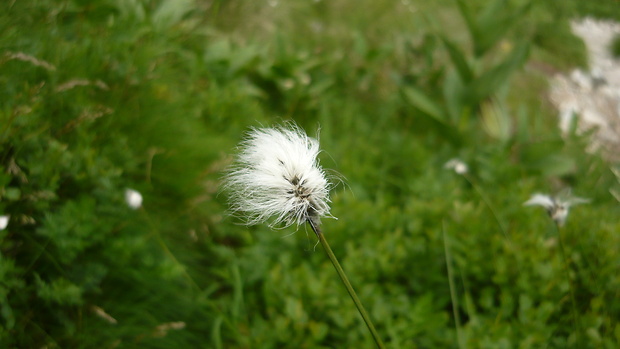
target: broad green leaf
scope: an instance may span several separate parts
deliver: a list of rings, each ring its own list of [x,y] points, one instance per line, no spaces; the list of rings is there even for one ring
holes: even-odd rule
[[[431,99],[423,92],[419,89],[412,86],[407,86],[402,89],[405,99],[415,107],[419,109],[441,123],[445,123],[446,121],[445,115],[440,106]]]
[[[476,30],[473,34],[474,50],[476,57],[481,57],[499,41],[506,36],[506,34],[529,10],[531,2],[510,13],[502,14],[507,12],[501,9],[507,7],[506,0],[498,0],[489,5],[477,20]]]
[[[449,55],[457,70],[461,79],[466,83],[472,80],[473,76],[473,73],[465,57],[465,56],[457,46],[451,42],[448,38],[444,36],[442,40],[449,54]]]
[[[562,176],[570,174],[576,172],[577,166],[575,159],[564,155],[558,154],[552,154],[530,165],[535,168],[539,171],[546,176]]]
[[[213,43],[208,46],[205,53],[205,60],[210,63],[211,62],[229,61],[231,57],[232,53],[232,49],[230,41],[226,39],[224,39]]]
[[[508,0],[496,0],[488,3],[486,7],[478,14],[477,21],[481,28],[490,23],[496,22],[498,19],[498,14],[503,14],[505,9],[509,6]]]
[[[529,45],[526,43],[522,43],[517,46],[503,62],[485,73],[470,84],[466,96],[467,102],[470,104],[476,104],[485,99],[497,91],[501,86],[507,82],[512,72],[521,66],[525,61],[528,55],[529,49]]]
[[[193,0],[167,0],[161,2],[159,6],[154,13],[152,18],[153,24],[157,29],[166,29],[175,25],[181,21],[183,17],[193,9],[195,5]]]
[[[475,42],[474,34],[478,32],[478,26],[470,10],[466,4],[464,0],[456,0],[457,5],[459,9],[459,11],[463,17],[465,21],[469,31],[472,36],[472,40]]]
[[[574,173],[577,169],[577,163],[574,157],[569,155],[564,152],[565,148],[565,141],[561,137],[547,141],[522,145],[520,153],[521,156],[520,161],[525,167],[547,176],[561,176]]]
[[[230,54],[230,68],[232,72],[236,73],[247,68],[251,66],[254,61],[258,60],[259,56],[259,51],[257,47],[253,46],[248,46],[244,47],[241,47],[235,50],[235,54]]]

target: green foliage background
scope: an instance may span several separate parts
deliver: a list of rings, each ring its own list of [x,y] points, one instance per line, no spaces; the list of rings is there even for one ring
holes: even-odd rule
[[[0,235],[0,346],[11,348],[370,348],[374,343],[326,257],[306,228],[271,231],[265,226],[244,227],[226,214],[225,195],[218,195],[221,176],[246,128],[294,120],[312,135],[320,134],[323,166],[342,174],[345,183],[333,192],[332,212],[339,220],[325,220],[323,229],[389,348],[617,348],[620,342],[620,268],[619,204],[608,192],[620,185],[602,156],[584,152],[587,140],[577,135],[560,136],[553,111],[545,96],[549,74],[586,64],[584,45],[571,34],[568,19],[581,15],[620,18],[617,1],[582,2],[470,1],[278,1],[20,0],[1,3],[0,21],[0,213],[12,218]],[[535,192],[554,193],[568,187],[593,203],[573,208],[566,227],[559,232],[541,209],[521,206]],[[144,197],[144,207],[133,211],[123,202],[126,188],[138,189]],[[470,174],[461,177],[442,166],[456,156],[470,164]],[[559,251],[564,245],[567,264]]]

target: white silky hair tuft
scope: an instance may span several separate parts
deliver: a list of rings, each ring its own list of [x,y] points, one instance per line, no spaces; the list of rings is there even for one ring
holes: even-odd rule
[[[244,218],[246,224],[250,225],[270,221],[270,227],[289,226],[296,223],[301,225],[310,219],[317,220],[325,216],[331,217],[329,203],[329,191],[332,186],[328,181],[324,170],[320,167],[317,157],[320,152],[319,143],[316,139],[307,136],[303,130],[294,124],[290,123],[276,128],[252,128],[239,146],[239,154],[233,166],[225,179],[224,187],[229,193],[230,208],[233,213]]]
[[[543,206],[545,208],[549,210],[550,209],[555,205],[555,201],[554,200],[551,196],[543,194],[536,193],[527,201],[523,204],[528,206],[537,205]]]

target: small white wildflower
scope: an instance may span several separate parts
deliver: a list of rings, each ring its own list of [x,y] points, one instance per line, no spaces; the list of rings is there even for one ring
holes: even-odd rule
[[[3,230],[7,227],[10,220],[10,216],[8,215],[4,215],[0,216],[0,230]]]
[[[467,164],[466,164],[461,160],[457,158],[455,158],[450,160],[444,164],[444,168],[447,169],[454,170],[456,174],[462,175],[466,174],[469,170]]]
[[[125,199],[128,206],[133,209],[137,209],[141,207],[143,199],[142,195],[137,191],[132,189],[126,189],[125,194]]]
[[[568,216],[570,207],[576,205],[590,202],[590,200],[588,199],[570,196],[570,190],[566,190],[556,197],[538,193],[533,195],[529,200],[523,204],[528,206],[535,205],[543,206],[551,218],[560,226],[564,225]]]
[[[309,220],[318,223],[320,217],[330,216],[329,197],[330,184],[327,180],[324,170],[319,166],[317,156],[320,151],[318,141],[309,137],[298,127],[293,124],[272,128],[252,129],[239,147],[239,155],[226,179],[225,188],[229,191],[231,210],[235,213],[246,213],[246,224],[250,225],[264,222],[273,217],[270,226],[289,226],[295,223],[300,225]]]

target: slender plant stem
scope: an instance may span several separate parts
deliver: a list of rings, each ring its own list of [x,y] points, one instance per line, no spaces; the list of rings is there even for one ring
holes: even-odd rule
[[[572,312],[574,324],[577,330],[577,343],[579,344],[581,339],[581,335],[582,329],[581,323],[577,314],[577,308],[574,293],[573,285],[570,276],[569,266],[562,239],[560,226],[556,223],[555,225],[557,233],[560,250],[564,264],[564,268],[567,280],[569,284],[569,292],[571,300],[572,306]]]
[[[445,226],[445,219],[442,223],[442,231],[444,243],[444,248],[448,277],[449,288],[452,301],[452,307],[455,324],[457,334],[458,348],[465,348],[465,344],[461,329],[461,325],[460,320],[458,309],[458,300],[455,289],[453,279],[453,275],[451,263],[452,263],[450,255],[451,256],[447,240],[447,236]]]
[[[467,182],[471,183],[470,184],[482,199],[484,203],[487,207],[493,216],[503,234],[512,247],[512,241],[509,236],[506,229],[503,224],[499,218],[499,216],[493,207],[490,201],[483,191],[479,188],[477,184],[465,174],[463,176]]]
[[[335,268],[340,278],[344,284],[348,292],[369,330],[378,348],[384,349],[385,347],[376,330],[369,316],[349,281],[345,273],[329,245],[318,224],[311,219],[308,219],[308,222],[318,238],[325,251]]]

